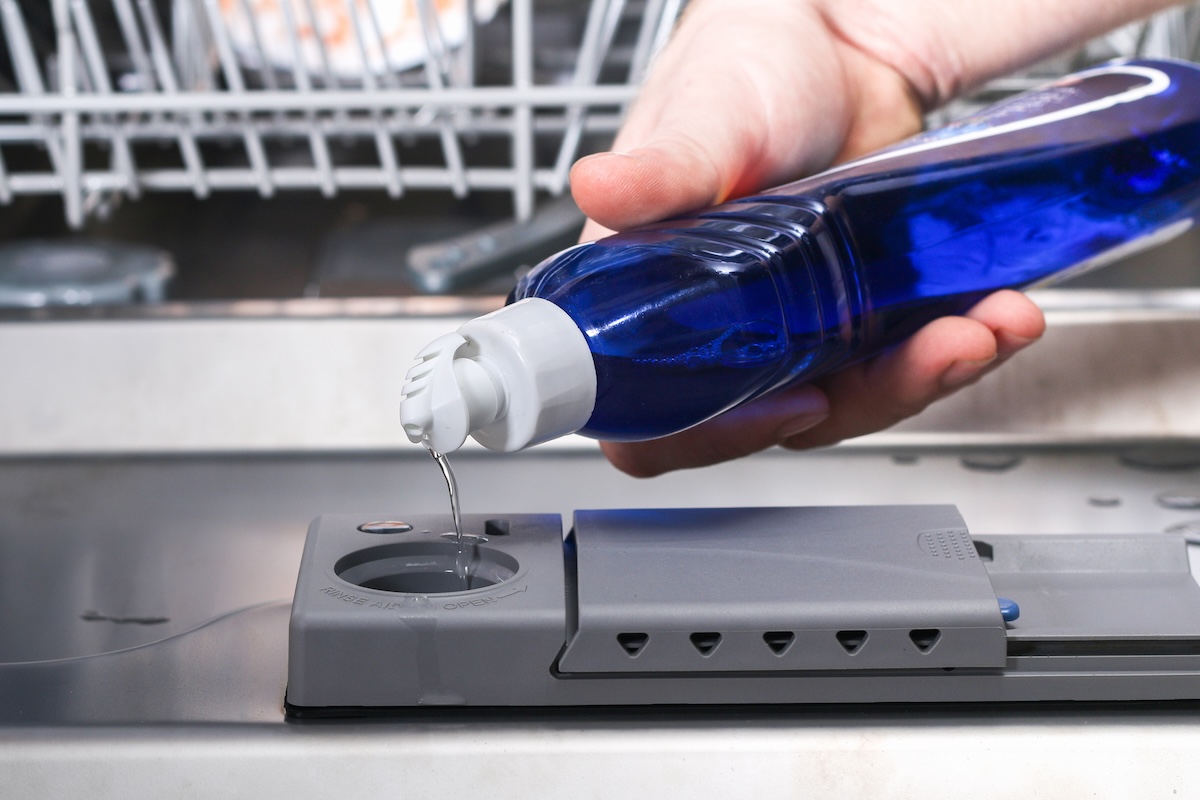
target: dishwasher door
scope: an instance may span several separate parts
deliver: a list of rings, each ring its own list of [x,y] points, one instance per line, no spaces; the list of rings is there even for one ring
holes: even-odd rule
[[[451,318],[321,318],[44,321],[0,325],[4,456],[0,461],[0,685],[0,757],[9,790],[41,796],[127,796],[145,787],[204,797],[251,791],[265,797],[326,793],[523,797],[762,793],[789,797],[817,793],[910,797],[1041,795],[1156,796],[1200,790],[1193,754],[1200,741],[1194,704],[943,704],[548,710],[430,709],[378,721],[287,722],[284,713],[289,608],[307,525],[317,515],[338,512],[379,519],[449,512],[443,478],[424,451],[404,441],[393,414],[401,373],[393,366]],[[1051,319],[1046,340],[976,386],[891,431],[814,453],[771,451],[732,463],[640,481],[621,475],[605,463],[593,443],[575,438],[504,456],[468,447],[452,456],[467,514],[569,513],[578,508],[956,504],[973,535],[1200,533],[1200,417],[1193,397],[1200,378],[1200,310],[1178,291],[1168,297],[1113,295],[1039,296]]]

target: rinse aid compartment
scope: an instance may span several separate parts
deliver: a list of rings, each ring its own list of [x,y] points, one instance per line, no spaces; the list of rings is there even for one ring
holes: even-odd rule
[[[993,536],[974,542],[954,506],[912,506],[615,510],[578,511],[564,540],[558,515],[465,516],[465,549],[470,558],[466,589],[454,571],[458,550],[445,517],[422,516],[374,527],[347,515],[320,517],[309,529],[290,622],[287,710],[292,717],[372,715],[418,706],[595,706],[814,703],[1200,699],[1200,588],[1190,573],[1185,540],[1174,536]]]

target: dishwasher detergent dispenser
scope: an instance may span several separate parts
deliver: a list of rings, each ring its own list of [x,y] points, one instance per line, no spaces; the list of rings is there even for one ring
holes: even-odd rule
[[[974,542],[954,506],[905,506],[619,510],[578,510],[565,538],[558,515],[464,515],[461,551],[449,516],[431,515],[364,524],[365,516],[325,516],[313,522],[306,542],[290,622],[287,710],[292,717],[376,715],[429,706],[516,707],[1065,700],[1200,699],[1200,589],[1189,573],[1186,541],[1168,535],[1049,537],[1010,535]]]

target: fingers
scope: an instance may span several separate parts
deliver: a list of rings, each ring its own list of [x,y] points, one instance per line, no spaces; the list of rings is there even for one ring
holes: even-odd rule
[[[900,345],[873,358],[820,379],[818,383],[830,398],[832,413],[822,425],[781,442],[784,446],[796,449],[823,446],[884,429],[916,414],[932,403],[976,381],[1041,336],[1045,325],[1040,309],[1019,292],[1005,291],[990,295],[961,317],[945,317],[931,322]]]
[[[709,465],[742,457],[775,445],[819,423],[829,415],[829,404],[823,392],[814,386],[802,385],[779,391],[678,434],[646,442],[601,443],[602,450],[615,467],[635,477],[650,477],[677,469]]]
[[[964,317],[948,317],[935,320],[894,350],[825,377],[818,382],[829,395],[834,411],[820,430],[810,430],[781,442],[786,448],[801,449],[828,445],[887,428],[919,412],[936,400],[974,381],[993,365],[997,357],[996,340],[985,325]]]
[[[972,383],[1042,336],[1045,322],[1040,310],[1021,293],[1005,291],[988,296],[963,316],[937,319],[892,350],[818,380],[815,385],[802,385],[781,390],[679,434],[652,441],[632,443],[602,443],[603,452],[616,467],[636,477],[648,477],[677,469],[704,466],[744,456],[775,445],[796,449],[823,446],[890,427],[958,389]]]
[[[1017,291],[1003,290],[986,297],[967,312],[966,316],[987,326],[997,338],[998,359],[1002,362],[1020,350],[1038,340],[1045,332],[1045,319],[1041,309],[1026,296]]]

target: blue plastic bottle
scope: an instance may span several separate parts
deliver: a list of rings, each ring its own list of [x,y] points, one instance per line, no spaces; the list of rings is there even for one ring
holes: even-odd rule
[[[466,342],[444,356],[453,341],[430,347],[410,375],[401,414],[411,438],[428,438],[439,420],[425,393],[436,381],[439,359],[470,376],[443,387],[441,409],[455,409],[454,392],[465,393],[453,431],[440,439],[451,450],[461,428],[494,449],[511,450],[572,431],[607,440],[649,439],[683,430],[785,384],[810,379],[888,347],[938,316],[961,313],[993,290],[1034,286],[1098,265],[1188,229],[1200,208],[1200,67],[1177,61],[1128,61],[1086,71],[1001,103],[967,119],[809,178],[754,196],[572,248],[542,263],[519,282],[509,301],[553,305],[583,337],[577,339],[559,319],[542,330],[541,322],[513,320],[502,332]],[[541,388],[536,377],[519,376],[521,353],[493,360],[486,342],[515,340],[553,340],[590,369],[568,369]],[[551,420],[503,420],[530,402],[549,407]],[[572,399],[562,386],[591,379],[595,386]],[[505,382],[528,386],[514,394]],[[481,370],[457,364],[472,359]]]

